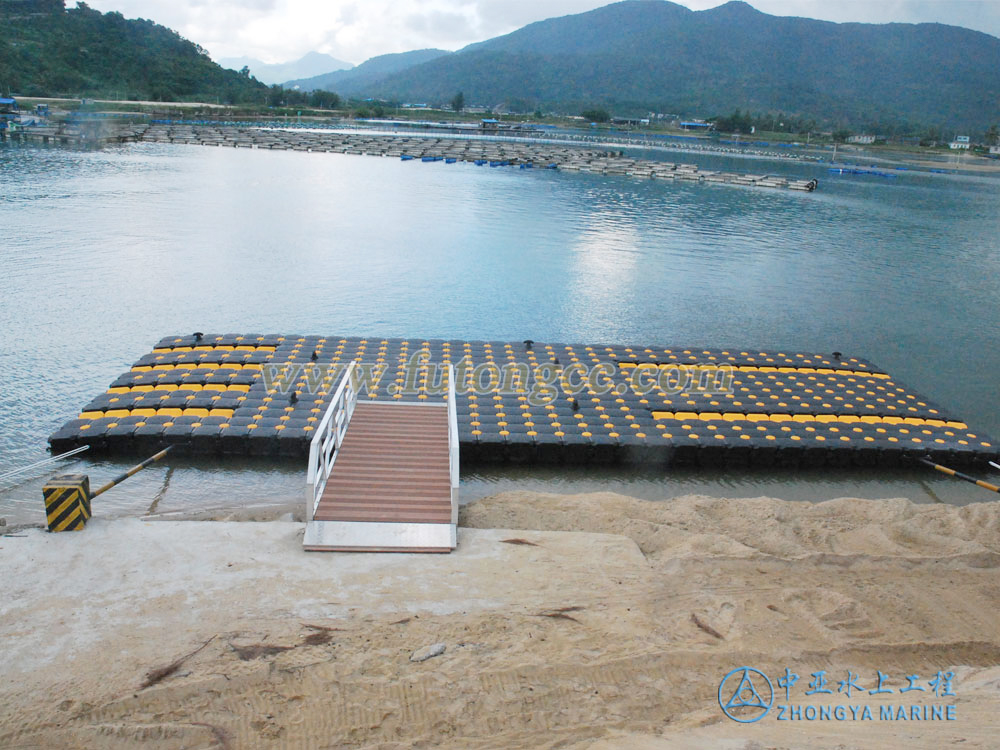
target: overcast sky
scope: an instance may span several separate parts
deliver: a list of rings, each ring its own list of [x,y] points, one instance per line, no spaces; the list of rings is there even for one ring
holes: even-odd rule
[[[248,56],[268,62],[289,62],[312,50],[328,53],[339,59],[356,64],[378,54],[434,47],[451,50],[512,31],[537,20],[590,10],[608,4],[609,0],[89,0],[89,5],[103,11],[118,10],[128,18],[143,17],[172,28],[208,50],[214,58]],[[751,0],[751,6],[774,15],[794,15],[841,22],[941,22],[972,28],[1000,37],[1000,0]],[[720,5],[719,0],[678,0],[681,4],[698,11]]]

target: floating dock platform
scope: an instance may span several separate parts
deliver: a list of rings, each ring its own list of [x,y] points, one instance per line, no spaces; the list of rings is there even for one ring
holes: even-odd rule
[[[89,444],[93,452],[147,454],[166,445],[191,454],[304,457],[348,364],[355,361],[360,399],[373,402],[444,402],[447,397],[449,364],[454,368],[458,434],[463,462],[696,464],[710,466],[896,466],[912,458],[927,456],[947,465],[966,465],[998,459],[997,442],[949,411],[908,388],[868,360],[840,354],[542,342],[481,341],[246,334],[167,336],[48,439],[54,452]]]

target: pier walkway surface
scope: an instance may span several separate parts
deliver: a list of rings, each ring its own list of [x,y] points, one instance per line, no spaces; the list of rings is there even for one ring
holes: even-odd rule
[[[307,483],[307,524],[303,545],[307,551],[369,551],[448,552],[457,547],[458,478],[458,441],[454,386],[449,384],[448,402],[388,402],[358,401],[353,365],[347,369],[311,443]]]

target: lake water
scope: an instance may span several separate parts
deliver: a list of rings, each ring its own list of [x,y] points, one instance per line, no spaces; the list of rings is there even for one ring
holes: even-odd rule
[[[990,177],[907,172],[894,179],[829,175],[823,165],[697,154],[669,157],[702,166],[820,178],[815,194],[541,171],[527,171],[343,155],[140,144],[87,152],[3,144],[0,148],[0,384],[0,474],[46,457],[45,438],[164,335],[195,331],[300,333],[752,347],[851,353],[869,358],[984,431],[1000,434],[1000,328],[1000,179]],[[689,492],[810,499],[856,494],[959,503],[991,499],[985,491],[927,473],[741,474],[569,470],[491,471],[463,475],[465,498],[515,486],[554,490],[619,489],[650,498]],[[142,473],[101,499],[102,513],[188,510],[299,501],[305,476],[299,465],[177,459]],[[11,523],[42,520],[40,488],[46,473],[0,485],[0,515]],[[117,460],[79,460],[58,469],[88,472],[97,485],[123,469]]]

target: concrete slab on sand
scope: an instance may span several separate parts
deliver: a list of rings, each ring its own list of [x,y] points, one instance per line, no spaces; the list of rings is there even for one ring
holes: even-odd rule
[[[353,553],[307,553],[302,550],[303,524],[282,522],[257,523],[123,520],[93,520],[83,532],[55,534],[30,529],[21,537],[3,539],[1,554],[7,584],[0,606],[0,637],[6,645],[2,673],[43,680],[47,668],[58,670],[76,657],[113,648],[140,673],[144,665],[190,645],[192,637],[209,629],[232,630],[235,623],[263,619],[328,619],[406,613],[446,614],[490,609],[518,610],[560,605],[569,584],[592,601],[604,600],[623,578],[632,578],[646,568],[644,556],[629,538],[609,534],[459,529],[459,549],[448,555]]]
[[[458,552],[445,556],[306,553],[300,550],[301,524],[284,523],[96,521],[81,533],[0,538],[5,588],[0,610],[0,747],[119,748],[384,748],[628,750],[793,748],[803,750],[993,748],[1000,683],[1000,586],[1000,503],[920,506],[903,500],[844,499],[814,504],[775,500],[684,497],[661,503],[605,494],[566,496],[507,493],[464,507]],[[867,689],[879,670],[898,691],[908,675],[955,674],[957,721],[869,722],[784,722],[772,715],[749,727],[727,720],[717,705],[720,679],[738,665],[751,665],[774,677],[788,668],[804,678],[822,668],[836,681],[853,672]],[[900,695],[865,694],[851,701],[899,703]],[[937,703],[934,693],[920,694],[917,703]]]

